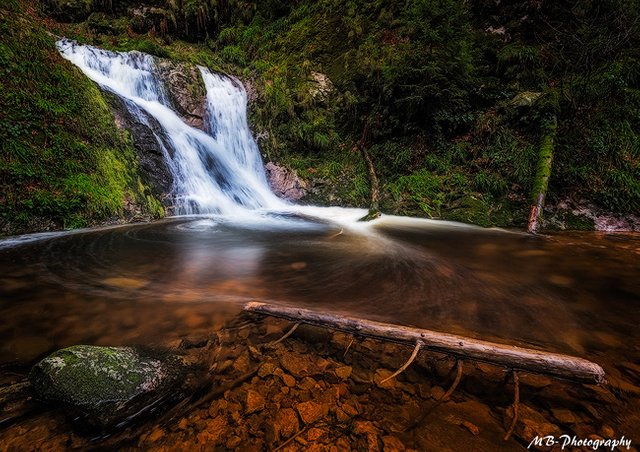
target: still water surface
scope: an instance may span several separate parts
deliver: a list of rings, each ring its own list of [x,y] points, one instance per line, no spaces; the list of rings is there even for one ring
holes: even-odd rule
[[[591,359],[614,371],[616,362],[640,363],[640,234],[567,233],[535,237],[520,233],[471,227],[452,223],[389,217],[355,228],[305,217],[268,215],[259,222],[217,217],[175,218],[149,224],[115,227],[51,236],[16,246],[0,241],[0,362],[4,366],[25,366],[54,349],[80,343],[107,345],[134,344],[166,344],[185,336],[212,331],[237,314],[245,301],[259,300],[346,314],[572,354]]]

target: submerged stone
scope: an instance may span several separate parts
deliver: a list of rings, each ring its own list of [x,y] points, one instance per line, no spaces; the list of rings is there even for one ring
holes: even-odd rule
[[[29,379],[39,399],[54,404],[61,404],[70,410],[70,414],[80,417],[83,422],[102,428],[115,425],[138,414],[170,397],[176,384],[184,373],[184,367],[175,355],[128,347],[105,347],[78,345],[57,351],[42,360],[33,367],[29,375]]]

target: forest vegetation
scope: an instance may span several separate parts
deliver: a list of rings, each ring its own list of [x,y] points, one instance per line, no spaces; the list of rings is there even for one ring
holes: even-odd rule
[[[585,206],[621,216],[640,212],[640,4],[638,0],[517,1],[481,0],[462,2],[451,0],[299,0],[295,1],[193,0],[45,0],[38,2],[7,0],[0,7],[0,143],[1,226],[4,233],[92,224],[125,215],[149,218],[162,216],[162,207],[136,175],[135,153],[127,133],[118,129],[100,90],[56,53],[54,36],[63,36],[113,50],[138,50],[162,57],[204,65],[240,78],[251,89],[250,122],[264,157],[294,170],[313,185],[306,202],[368,207],[371,195],[370,172],[363,154],[369,157],[379,184],[379,207],[381,212],[449,219],[489,226],[524,227],[539,186],[541,149],[546,147],[548,159],[545,228],[593,229],[593,220],[573,213],[571,206]]]

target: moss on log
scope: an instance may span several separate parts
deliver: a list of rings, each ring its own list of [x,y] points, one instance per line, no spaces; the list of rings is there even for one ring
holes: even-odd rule
[[[554,152],[554,146],[557,129],[557,121],[555,115],[544,123],[543,128],[543,133],[539,148],[537,169],[532,194],[532,203],[528,223],[528,232],[532,233],[536,233],[539,227],[539,222],[541,217],[551,172]]]

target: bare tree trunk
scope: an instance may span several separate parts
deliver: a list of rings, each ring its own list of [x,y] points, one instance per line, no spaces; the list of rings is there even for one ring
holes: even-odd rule
[[[403,343],[417,347],[450,354],[514,369],[549,375],[577,382],[599,384],[605,382],[605,372],[599,365],[584,359],[566,355],[501,344],[423,329],[372,321],[364,319],[297,308],[293,308],[258,302],[249,302],[245,306],[243,310],[334,329],[358,335],[372,337],[393,342]]]
[[[379,217],[380,216],[379,205],[379,183],[373,162],[369,155],[367,149],[369,138],[370,123],[368,120],[364,126],[361,138],[356,146],[360,152],[367,167],[370,186],[370,205],[368,214],[364,217],[359,220],[361,221],[369,221]]]
[[[538,158],[538,163],[532,195],[532,203],[529,216],[527,229],[529,233],[537,233],[544,205],[549,179],[551,174],[554,151],[554,145],[557,129],[557,121],[555,115],[543,125],[543,135],[540,144]]]

